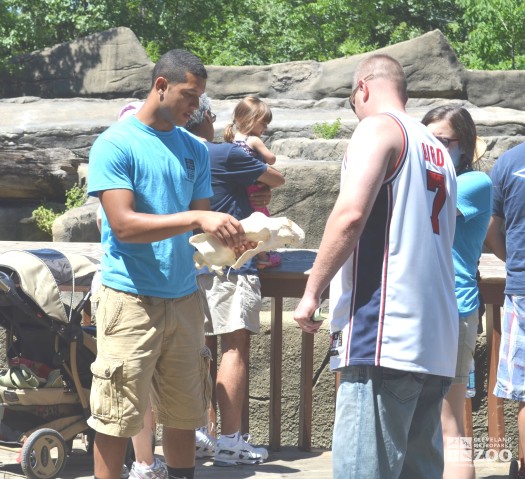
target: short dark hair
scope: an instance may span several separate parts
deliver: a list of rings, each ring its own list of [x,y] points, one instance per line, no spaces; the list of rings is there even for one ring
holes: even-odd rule
[[[154,85],[157,78],[162,76],[170,82],[177,83],[184,83],[186,80],[186,74],[190,73],[200,78],[207,79],[207,72],[201,60],[189,51],[182,49],[172,49],[160,57],[153,70],[152,77],[152,86]]]
[[[426,126],[442,120],[447,121],[459,140],[459,145],[463,152],[460,159],[460,163],[456,169],[458,174],[473,167],[477,133],[475,124],[469,112],[463,107],[449,105],[437,107],[427,112],[421,122]]]

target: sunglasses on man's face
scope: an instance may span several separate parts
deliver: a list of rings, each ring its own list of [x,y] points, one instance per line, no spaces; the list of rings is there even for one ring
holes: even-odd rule
[[[370,80],[374,78],[374,74],[370,74],[363,79],[358,81],[356,86],[352,91],[350,97],[349,95],[349,100],[350,106],[353,112],[355,113],[355,96],[360,87],[360,82],[363,81],[363,83]]]

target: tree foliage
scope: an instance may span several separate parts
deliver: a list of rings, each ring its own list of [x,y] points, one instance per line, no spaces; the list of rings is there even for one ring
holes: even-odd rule
[[[133,30],[154,62],[161,53],[173,48],[187,48],[199,55],[206,64],[233,65],[266,64],[300,60],[324,60],[361,53],[409,39],[438,28],[445,34],[465,65],[471,68],[495,69],[525,68],[525,2],[519,0],[352,0],[198,0],[0,0],[0,59],[54,45],[113,27],[126,26]]]
[[[525,2],[521,0],[458,0],[459,4],[465,9],[465,25],[469,32],[466,43],[460,46],[464,56],[469,59],[466,63],[472,68],[489,69],[525,69]]]

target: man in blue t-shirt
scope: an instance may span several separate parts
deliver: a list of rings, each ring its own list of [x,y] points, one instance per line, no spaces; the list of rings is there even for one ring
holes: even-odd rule
[[[206,315],[205,332],[207,336],[220,335],[222,356],[217,378],[217,396],[221,419],[221,434],[215,446],[202,430],[197,433],[197,456],[214,456],[214,464],[219,466],[262,463],[268,456],[267,449],[254,447],[241,436],[241,417],[247,383],[250,335],[259,332],[259,314],[261,307],[260,285],[256,270],[251,261],[240,269],[227,271],[223,276],[205,273],[198,276],[199,289],[206,301],[205,309]],[[203,94],[199,107],[185,127],[203,140],[208,148],[210,160],[213,194],[211,201],[211,210],[230,214],[240,220],[250,216],[253,211],[250,201],[255,196],[248,197],[247,187],[259,182],[267,186],[266,192],[258,193],[259,206],[266,206],[270,199],[269,189],[284,184],[284,178],[280,173],[263,162],[247,154],[240,146],[230,143],[212,143],[214,135],[213,122],[215,117],[211,112],[208,98]]]
[[[502,322],[497,382],[494,393],[497,397],[519,401],[518,423],[519,441],[522,450],[520,455],[523,459],[525,440],[525,238],[525,142],[503,154],[495,163],[490,173],[494,188],[493,211],[485,243],[501,260],[506,262],[506,280],[504,314]],[[525,478],[525,464],[522,458],[519,478]]]
[[[227,246],[242,250],[247,238],[239,221],[230,215],[208,211],[212,192],[207,151],[205,146],[182,128],[199,105],[199,97],[205,90],[207,74],[202,62],[186,50],[171,50],[160,58],[153,70],[151,91],[138,114],[109,127],[95,142],[90,152],[88,193],[99,197],[103,208],[101,231],[103,254],[101,269],[102,285],[92,299],[97,305],[97,357],[92,366],[91,413],[88,423],[96,432],[94,447],[95,477],[99,479],[117,479],[120,475],[128,438],[140,432],[151,389],[153,410],[158,423],[163,425],[163,446],[170,479],[194,478],[194,457],[195,429],[207,423],[209,350],[205,347],[203,325],[204,313],[196,282],[192,247],[187,241],[193,230],[199,229],[215,236]]]

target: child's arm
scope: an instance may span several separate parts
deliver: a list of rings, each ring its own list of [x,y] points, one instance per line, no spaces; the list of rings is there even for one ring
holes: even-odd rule
[[[285,179],[283,175],[278,171],[272,167],[268,167],[266,171],[257,179],[257,181],[266,185],[270,188],[278,187],[284,185]]]
[[[250,136],[246,139],[246,143],[253,149],[257,151],[262,158],[264,162],[270,165],[275,164],[276,160],[276,156],[268,149],[264,143],[259,137],[255,136]]]

